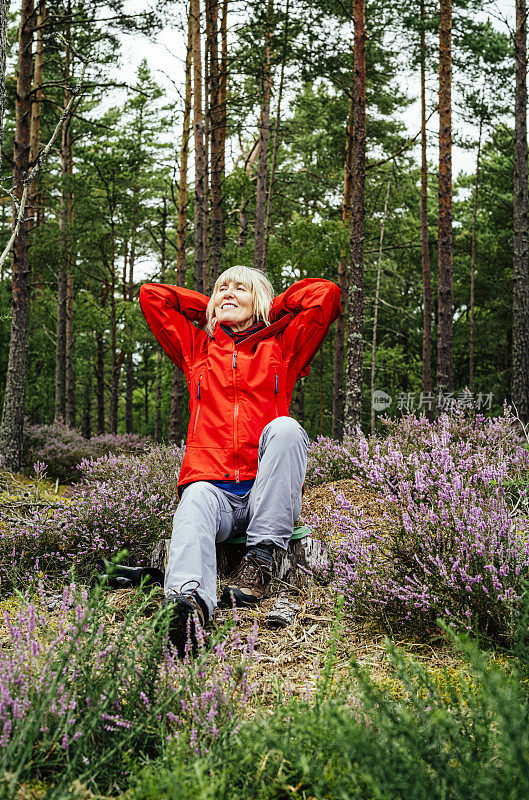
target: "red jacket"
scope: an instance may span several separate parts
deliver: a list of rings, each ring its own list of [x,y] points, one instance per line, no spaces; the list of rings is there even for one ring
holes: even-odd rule
[[[311,360],[327,335],[330,326],[340,313],[340,289],[335,283],[321,279],[305,279],[297,282],[273,300],[270,317],[271,324],[236,345],[218,324],[212,338],[200,327],[205,324],[205,311],[209,298],[194,291],[165,284],[144,284],[140,290],[140,302],[143,313],[154,335],[172,361],[184,371],[190,394],[190,415],[185,454],[179,478],[179,487],[198,480],[248,480],[256,477],[259,439],[265,425],[278,416],[288,416],[294,385],[297,379],[309,373]]]

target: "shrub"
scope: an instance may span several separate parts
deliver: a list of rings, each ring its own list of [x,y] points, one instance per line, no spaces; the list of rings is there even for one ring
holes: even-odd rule
[[[466,457],[473,456],[490,470],[490,479],[494,478],[494,471],[497,467],[501,475],[508,474],[521,480],[529,480],[529,454],[526,440],[517,432],[516,419],[506,406],[502,417],[488,418],[483,415],[474,416],[468,411],[455,407],[450,415],[444,414],[431,424],[424,416],[419,417],[409,414],[397,419],[385,417],[386,437],[366,436],[358,429],[344,436],[343,442],[320,436],[308,449],[307,484],[312,486],[336,480],[355,478],[375,489],[385,490],[399,479],[415,480],[418,453],[429,453],[434,446],[439,452],[449,454],[456,465],[465,466]]]
[[[27,516],[0,533],[0,585],[5,592],[17,586],[26,588],[42,571],[50,578],[64,578],[74,564],[79,575],[87,575],[96,557],[110,557],[125,549],[129,552],[128,562],[132,564],[148,560],[154,541],[170,535],[172,515],[178,502],[176,486],[183,455],[182,446],[153,447],[141,455],[125,454],[109,454],[95,460],[81,461],[82,481],[72,489],[69,505],[58,508],[35,508]]]
[[[214,740],[231,735],[249,698],[248,666],[253,650],[253,637],[244,643],[236,632],[216,635],[209,650],[203,647],[196,661],[188,657],[180,662],[166,638],[167,617],[161,613],[146,620],[144,615],[151,599],[132,603],[120,622],[110,622],[116,615],[99,592],[90,597],[72,585],[65,588],[58,618],[51,618],[32,602],[12,617],[5,613],[8,647],[0,651],[0,773],[9,774],[14,788],[22,782],[45,781],[53,797],[58,796],[75,780],[98,792],[124,787],[133,763],[160,755],[172,739],[198,754],[205,754]]]
[[[346,501],[338,496],[333,520],[340,538],[336,561],[337,586],[344,595],[351,613],[376,613],[391,623],[398,621],[417,627],[428,626],[439,615],[445,616],[457,626],[499,639],[509,639],[513,631],[513,621],[522,594],[524,575],[529,567],[529,533],[527,517],[514,518],[509,498],[502,483],[513,475],[526,476],[529,470],[529,454],[512,432],[512,421],[507,412],[503,418],[492,420],[477,419],[470,425],[458,415],[452,418],[445,415],[431,425],[424,420],[405,418],[400,426],[393,425],[387,439],[381,443],[360,439],[358,447],[360,455],[351,458],[357,477],[367,487],[379,489],[385,522],[377,525],[360,514],[351,514]]]
[[[92,458],[97,458],[109,452],[120,452],[141,453],[151,445],[150,441],[133,434],[104,434],[86,440],[77,429],[73,429],[60,422],[55,422],[49,425],[26,425],[24,432],[24,463],[30,467],[36,460],[46,464],[48,477],[65,482],[77,481],[80,477],[78,467],[81,461]]]

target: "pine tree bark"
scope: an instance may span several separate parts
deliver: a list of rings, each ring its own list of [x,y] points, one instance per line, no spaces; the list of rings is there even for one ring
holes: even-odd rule
[[[155,439],[158,443],[162,441],[162,369],[163,349],[159,344],[157,348],[156,369],[155,408]],[[166,260],[167,219],[168,214],[167,209],[167,199],[164,195],[162,205],[160,231],[160,282],[165,284]]]
[[[452,161],[451,98],[452,65],[451,48],[451,0],[440,0],[439,31],[439,184],[438,192],[439,212],[438,243],[438,318],[436,386],[438,392],[449,392],[453,390],[453,253],[452,230]]]
[[[210,175],[211,197],[211,220],[209,264],[210,268],[210,280],[212,287],[222,270],[222,223],[223,219],[222,202],[222,173],[224,165],[224,147],[223,124],[218,47],[218,0],[206,0],[209,64],[209,87],[210,137],[211,164]]]
[[[105,434],[105,391],[104,368],[104,340],[102,334],[98,333],[96,335],[97,354],[96,361],[96,384],[97,406],[97,430],[99,435]]]
[[[8,45],[7,36],[7,28],[10,0],[0,0],[0,168],[1,164],[3,137],[3,127],[5,107],[5,86],[6,58]]]
[[[423,391],[424,395],[430,395],[432,390],[431,363],[431,325],[432,307],[430,258],[428,228],[428,175],[427,152],[426,119],[426,54],[425,31],[425,15],[424,0],[420,2],[420,69],[421,91],[421,204],[420,208],[421,224],[421,245],[423,292],[423,331],[422,354],[422,375]],[[427,404],[425,413],[428,419],[433,420],[433,406]]]
[[[203,223],[203,293],[207,295],[210,290],[210,171],[210,150],[211,128],[211,112],[209,103],[210,95],[209,60],[209,40],[207,22],[207,14],[206,16],[206,33],[203,70],[204,74],[204,92],[205,96],[204,123],[204,150],[205,156],[204,160],[205,166],[204,189]]]
[[[338,284],[341,290],[341,313],[336,323],[334,345],[333,385],[332,437],[341,440],[343,436],[343,407],[344,403],[343,378],[345,340],[346,332],[348,279],[347,254],[344,248],[341,253],[338,265]],[[351,105],[347,121],[346,138],[346,149],[344,169],[344,191],[342,209],[342,220],[350,236],[351,204],[352,198],[353,112],[354,100],[352,95]]]
[[[176,253],[177,263],[177,285],[185,287],[186,263],[187,226],[188,190],[187,177],[188,165],[192,93],[191,76],[192,68],[192,16],[190,11],[188,19],[188,35],[185,74],[185,95],[182,138],[180,154],[180,164],[177,227]]]
[[[221,43],[221,53],[219,83],[219,113],[220,133],[219,156],[219,170],[221,178],[221,191],[225,176],[225,151],[227,131],[227,98],[228,64],[227,25],[228,11],[228,0],[223,0],[220,29]],[[221,224],[221,245],[223,246],[225,242],[225,219],[223,213]]]
[[[12,315],[8,365],[0,431],[0,454],[7,469],[17,471],[21,468],[27,375],[31,281],[28,253],[29,247],[29,235],[27,217],[21,223],[13,248],[12,283]],[[15,115],[15,141],[13,183],[15,196],[20,199],[23,189],[23,181],[29,169],[30,143],[32,65],[32,48],[34,17],[33,0],[22,0],[18,44],[17,80]],[[13,212],[13,226],[17,214]]]
[[[512,399],[519,417],[523,423],[529,422],[529,278],[528,255],[529,223],[528,200],[527,100],[527,43],[526,0],[516,0],[515,63],[515,126],[514,149],[514,199],[513,203],[514,223],[513,250],[513,331],[512,354],[512,379],[511,383]]]
[[[268,0],[265,32],[261,106],[259,126],[259,156],[256,189],[255,233],[254,244],[254,267],[266,273],[265,250],[265,226],[267,179],[267,166],[270,120],[271,78],[271,30],[273,6],[272,0]]]
[[[55,399],[54,422],[64,422],[66,414],[66,307],[67,277],[66,270],[61,260],[58,272],[57,281],[58,288],[57,295],[56,351],[55,368]],[[59,228],[61,231],[61,221],[59,221]]]
[[[132,433],[134,428],[133,421],[133,402],[134,380],[134,366],[132,352],[130,348],[125,356],[126,391],[125,404],[125,427],[126,433]],[[124,287],[124,299],[131,303],[134,301],[134,275],[135,253],[135,230],[133,230],[128,265],[128,278]]]
[[[125,357],[125,352],[118,353],[117,346],[117,320],[116,297],[116,270],[115,249],[116,237],[115,224],[113,220],[111,227],[111,262],[107,265],[110,275],[110,334],[111,356],[111,373],[109,423],[109,432],[117,435],[118,417],[119,389],[121,370]]]
[[[84,407],[82,421],[82,434],[86,439],[90,439],[92,435],[92,387],[91,374],[89,371],[87,385],[85,389],[84,403]]]
[[[70,268],[67,273],[66,288],[66,351],[65,355],[66,369],[65,380],[66,398],[66,424],[71,428],[75,427],[76,408],[74,366],[74,277],[70,263]]]
[[[481,159],[482,131],[483,127],[483,117],[480,115],[478,142],[476,161],[476,172],[474,188],[473,209],[472,237],[471,248],[470,283],[470,314],[469,337],[469,391],[473,394],[474,368],[474,342],[475,320],[475,265],[477,246],[477,221],[478,199]]]
[[[69,427],[75,427],[75,406],[74,349],[74,283],[71,232],[73,220],[73,192],[70,184],[73,171],[73,149],[71,133],[71,116],[66,121],[63,130],[63,180],[66,179],[66,185],[63,184],[65,222],[63,248],[66,266],[65,340],[65,404],[66,422]],[[67,78],[64,100],[65,108],[70,100],[70,92],[68,86],[71,76],[71,63],[70,34],[68,30],[67,47],[67,55],[65,71]],[[69,5],[68,9],[71,14],[71,9]]]
[[[366,114],[366,49],[365,4],[364,0],[354,0],[353,6],[354,24],[354,84],[353,95],[354,99],[352,153],[351,237],[348,300],[348,337],[347,370],[344,421],[345,428],[350,429],[360,424],[362,407],[363,332],[364,296],[364,227],[365,203]]]
[[[380,233],[376,286],[374,308],[374,316],[372,340],[371,369],[371,434],[375,434],[375,419],[374,396],[375,387],[376,347],[379,300],[380,290],[380,281],[384,233],[386,221],[391,182],[391,176],[388,181]]]
[[[184,113],[182,139],[180,155],[180,174],[178,198],[177,237],[176,255],[177,259],[177,285],[185,288],[186,280],[186,244],[188,199],[187,176],[190,132],[191,102],[192,33],[191,12],[188,18],[188,39],[186,56]],[[173,364],[169,424],[169,441],[180,443],[183,437],[182,415],[183,393],[183,374],[179,367]]]
[[[266,211],[265,228],[265,236],[263,260],[265,266],[268,262],[268,256],[271,230],[273,201],[280,135],[281,107],[284,85],[285,67],[287,55],[288,43],[289,13],[289,0],[287,0],[285,10],[285,17],[281,66],[277,100],[277,107],[274,134],[272,154],[272,161],[268,185]]]
[[[246,195],[242,197],[239,215],[238,248],[246,247],[248,235],[248,199]],[[259,140],[258,138],[251,148],[247,156],[245,164],[245,170],[250,183],[252,179],[252,172],[259,153]]]
[[[204,126],[202,104],[202,68],[200,26],[200,0],[191,0],[190,12],[192,27],[193,88],[194,130],[195,152],[195,182],[194,205],[194,290],[203,292],[204,252],[204,232],[205,175],[206,171],[204,137]]]
[[[68,287],[71,282],[71,251],[69,241],[70,233],[69,229],[73,207],[73,200],[69,183],[73,168],[73,160],[70,123],[69,117],[63,122],[61,140],[61,171],[62,181],[59,220],[59,228],[61,240],[61,261],[58,274],[57,313],[55,384],[55,421],[64,421],[71,426],[72,408],[74,407],[73,392],[73,323],[68,323],[68,317],[73,315],[73,297],[68,300]],[[69,86],[71,67],[71,56],[69,28],[67,33],[63,69],[63,78],[65,83],[64,98],[64,108],[70,100]],[[71,8],[68,4],[68,13],[71,14]]]
[[[42,101],[42,91],[44,48],[43,31],[46,18],[46,7],[45,0],[40,0],[38,7],[36,19],[36,40],[33,79],[33,96],[30,137],[30,162],[32,166],[35,162],[39,152],[40,124]],[[36,177],[30,185],[27,204],[30,231],[36,226],[36,209],[38,194]]]

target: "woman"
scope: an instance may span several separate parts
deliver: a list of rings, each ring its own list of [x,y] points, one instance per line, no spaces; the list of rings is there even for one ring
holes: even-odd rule
[[[340,290],[333,282],[317,279],[302,279],[274,299],[272,286],[264,274],[250,267],[234,266],[224,271],[215,284],[211,298],[190,290],[163,284],[144,284],[140,291],[140,305],[151,330],[172,361],[184,371],[190,393],[190,416],[185,453],[177,487],[181,500],[175,514],[165,582],[165,604],[172,607],[169,635],[179,652],[183,654],[189,622],[192,648],[196,649],[195,624],[205,625],[217,604],[215,543],[246,532],[247,546],[243,560],[221,595],[223,603],[254,607],[263,597],[270,581],[273,548],[287,549],[294,521],[300,514],[308,444],[307,432],[288,414],[295,381],[309,372],[310,363],[340,311]]]

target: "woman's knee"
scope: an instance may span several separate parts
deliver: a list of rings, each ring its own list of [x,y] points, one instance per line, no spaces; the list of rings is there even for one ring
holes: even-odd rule
[[[262,435],[265,439],[271,436],[280,438],[289,446],[294,444],[300,442],[308,446],[309,441],[308,436],[305,430],[294,418],[284,416],[273,419],[264,429]]]

